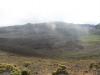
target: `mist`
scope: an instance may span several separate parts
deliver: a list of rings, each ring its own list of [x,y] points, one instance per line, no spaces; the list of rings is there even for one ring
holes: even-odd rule
[[[87,27],[81,24],[74,24],[58,21],[55,22],[51,22],[39,23],[34,23],[36,24],[29,23],[22,25],[19,26],[19,25],[14,26],[6,27],[1,28],[1,32],[3,33],[4,31],[4,34],[0,34],[0,37],[17,38],[20,37],[20,38],[35,37],[49,37],[53,36],[51,37],[64,38],[70,37],[72,38],[76,38],[82,36],[88,35],[89,33],[89,27]]]

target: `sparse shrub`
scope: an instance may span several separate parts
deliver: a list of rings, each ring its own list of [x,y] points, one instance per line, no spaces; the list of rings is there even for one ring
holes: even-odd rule
[[[23,65],[26,67],[30,66],[32,63],[33,62],[23,62]]]
[[[20,68],[16,67],[17,68],[14,67],[10,74],[11,75],[21,75],[21,71],[22,72]]]
[[[100,68],[100,67],[99,63],[91,63],[89,66],[90,69],[95,68],[97,69]]]
[[[8,72],[12,70],[13,69],[13,65],[10,64],[0,63],[0,73],[4,72]]]
[[[66,65],[68,63],[64,61],[61,61],[60,64],[62,65]]]
[[[99,69],[100,67],[100,65],[96,63],[95,65],[94,63],[94,67],[97,69]]]
[[[42,59],[38,59],[38,61],[42,61]]]
[[[25,68],[20,67],[16,65],[10,64],[0,63],[0,74],[4,72],[8,72],[9,74],[10,75],[30,75],[30,70],[29,70]]]
[[[6,68],[0,68],[0,73],[7,71],[6,70]]]
[[[84,62],[86,60],[80,60],[80,62]]]
[[[14,67],[10,74],[11,75],[30,75],[30,70],[26,69],[27,68],[18,67]]]
[[[89,65],[89,69],[92,69],[94,65],[94,63],[92,63]]]
[[[58,66],[58,63],[54,63],[53,66]]]
[[[69,75],[66,69],[66,66],[62,65],[59,65],[59,69],[58,67],[57,71],[53,72],[52,75],[57,75],[62,74]]]
[[[53,66],[53,64],[48,63],[47,66]]]
[[[30,75],[30,71],[27,69],[23,69],[22,71],[22,75]]]

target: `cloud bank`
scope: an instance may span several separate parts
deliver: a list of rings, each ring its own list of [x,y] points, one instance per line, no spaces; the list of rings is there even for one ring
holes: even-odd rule
[[[96,24],[100,22],[100,12],[99,7],[100,9],[100,3],[99,5],[100,1],[98,0],[0,0],[0,26],[19,25],[17,24],[33,23],[45,22],[54,21],[62,21],[72,23],[85,23]]]

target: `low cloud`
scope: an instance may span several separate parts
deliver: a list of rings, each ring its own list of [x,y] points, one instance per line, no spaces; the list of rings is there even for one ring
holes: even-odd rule
[[[48,0],[50,1],[44,0],[15,0],[1,0],[0,3],[0,26],[14,25],[19,24],[32,23],[46,22],[53,21],[62,21],[74,23],[94,23],[96,24],[100,22],[100,15],[99,6],[100,8],[99,0],[70,0],[54,0],[56,1],[52,0]]]

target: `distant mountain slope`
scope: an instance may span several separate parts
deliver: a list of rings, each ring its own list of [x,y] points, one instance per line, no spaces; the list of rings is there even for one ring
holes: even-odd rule
[[[100,23],[96,25],[95,26],[96,29],[100,29]]]
[[[0,48],[2,48],[2,50],[15,53],[21,54],[24,48],[26,48],[29,52],[26,51],[26,49],[25,50],[26,53],[24,54],[32,55],[33,52],[33,56],[36,52],[36,55],[41,55],[41,52],[45,55],[43,52],[47,51],[48,56],[50,53],[49,51],[49,54],[48,53],[48,49],[52,53],[52,51],[56,50],[60,51],[58,50],[71,50],[84,49],[84,48],[81,44],[79,38],[80,37],[88,35],[90,32],[91,28],[93,28],[92,24],[91,26],[87,24],[86,25],[82,24],[74,24],[62,22],[49,22],[47,23],[42,23],[34,24],[28,23],[24,25],[20,25],[5,27],[0,28],[0,44],[1,44],[0,46],[3,45],[3,49],[1,46]],[[6,49],[6,46],[10,48],[12,49]],[[59,54],[58,51],[57,54]],[[16,51],[17,50],[19,51]]]
[[[86,35],[88,31],[88,30],[87,26],[89,25],[84,25],[84,27],[81,23],[80,25],[78,24],[79,25],[73,24],[62,22],[51,22],[49,23],[42,23],[34,24],[28,23],[24,25],[20,25],[16,26],[18,25],[14,26],[4,27],[0,28],[0,37],[3,38],[25,38],[29,37],[27,38],[31,37],[29,38],[34,37],[45,37],[49,36],[58,37],[62,37],[60,36],[65,37],[72,36],[76,37],[77,36]]]

